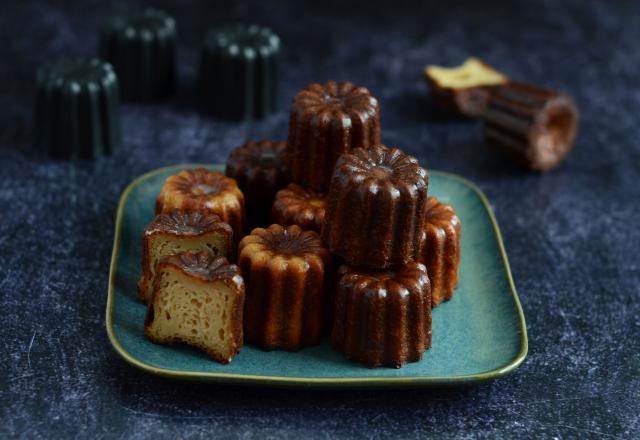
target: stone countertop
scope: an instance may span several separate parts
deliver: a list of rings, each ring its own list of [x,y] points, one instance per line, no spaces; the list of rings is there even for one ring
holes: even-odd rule
[[[122,112],[124,140],[119,154],[90,163],[56,162],[39,157],[32,145],[33,77],[38,64],[60,56],[96,54],[98,27],[112,7],[99,2],[64,1],[57,6],[31,0],[0,5],[0,244],[0,306],[2,310],[0,373],[1,436],[12,438],[208,438],[212,437],[375,438],[543,438],[640,437],[640,127],[640,7],[633,1],[616,2],[614,7],[601,2],[426,2],[344,6],[337,0],[304,6],[299,2],[211,3],[158,1],[155,5],[175,14],[178,23],[180,88],[174,98],[156,105],[124,105]],[[230,149],[248,139],[286,137],[288,101],[303,85],[325,79],[351,80],[369,88],[382,104],[383,142],[402,147],[429,168],[455,172],[475,181],[487,194],[499,220],[528,325],[529,355],[521,367],[503,379],[463,388],[386,391],[303,391],[188,383],[152,377],[129,366],[111,349],[105,330],[105,303],[116,206],[122,189],[135,177],[154,168],[181,162],[224,162]],[[478,123],[443,119],[431,107],[421,71],[427,62],[453,66],[472,54],[481,57],[513,77],[564,91],[574,97],[581,111],[581,128],[575,149],[561,168],[542,176],[520,172],[483,144]],[[209,26],[226,21],[255,21],[273,27],[285,43],[281,85],[282,111],[264,122],[229,124],[201,116],[194,110],[193,92],[200,40]]]

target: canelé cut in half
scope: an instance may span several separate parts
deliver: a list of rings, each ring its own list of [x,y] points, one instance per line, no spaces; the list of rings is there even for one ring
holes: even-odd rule
[[[423,230],[426,207],[428,180],[427,172],[419,165],[417,159],[404,153],[400,149],[377,145],[367,149],[357,149],[340,157],[336,165],[329,192],[324,224],[322,228],[322,238],[332,252],[343,258],[348,265],[376,268],[385,268],[403,265],[415,259],[418,251]]]
[[[142,271],[138,286],[139,297],[147,304],[151,298],[153,280],[156,264],[161,257],[188,251],[205,251],[214,256],[223,256],[230,259],[233,248],[233,232],[231,227],[214,214],[203,213],[195,211],[189,212],[175,210],[169,213],[159,214],[145,227],[142,240]]]
[[[479,117],[486,109],[489,95],[494,88],[510,82],[508,77],[477,58],[468,58],[461,66],[450,68],[433,65],[426,66],[424,73],[431,90],[432,95],[439,108],[444,112],[471,117]]]
[[[426,222],[422,238],[421,246],[417,261],[422,262],[426,265],[431,284],[431,292],[432,308],[443,302],[451,299],[458,284],[461,243],[461,225],[460,220],[451,206],[441,203],[434,197],[429,197],[427,203]]]
[[[168,177],[159,194],[156,201],[156,214],[163,212],[169,212],[174,210],[207,212],[216,214],[233,228],[235,238],[242,237],[244,221],[244,197],[235,180],[217,172],[211,172],[203,168],[191,170],[185,170],[176,175]]]
[[[286,143],[266,140],[248,142],[232,150],[226,163],[226,175],[236,180],[245,197],[245,204],[247,220],[250,226],[268,226],[270,222],[270,212],[277,191],[284,187],[287,183],[281,158]]]
[[[151,341],[161,344],[185,343],[200,348],[220,363],[229,363],[240,350],[243,344],[242,318],[244,298],[244,283],[237,266],[229,264],[224,257],[214,257],[209,252],[185,253],[162,257],[158,263],[152,296],[145,321],[144,332]]]
[[[303,230],[313,230],[319,233],[325,216],[326,202],[327,198],[325,193],[317,192],[313,190],[304,188],[297,184],[291,183],[286,188],[277,192],[272,209],[272,221],[283,226],[296,225],[300,226]]]
[[[244,329],[247,341],[265,350],[277,349],[295,351],[307,346],[318,345],[322,334],[326,283],[325,275],[330,262],[330,254],[323,245],[317,233],[313,231],[304,231],[296,225],[285,227],[273,224],[268,229],[256,228],[240,242],[238,260],[247,288],[247,293],[244,312]]]
[[[294,98],[290,108],[289,131],[285,156],[285,164],[292,181],[319,191],[326,191],[329,185],[334,166],[339,156],[355,148],[367,148],[380,142],[380,108],[377,101],[366,88],[356,86],[350,82],[327,81],[322,84],[314,83],[299,92]]]
[[[396,270],[375,270],[342,266],[339,271],[339,281],[336,294],[333,325],[331,335],[332,343],[347,359],[365,364],[369,367],[385,366],[398,368],[409,362],[415,362],[421,359],[424,351],[431,346],[432,333],[431,328],[431,295],[430,284],[425,265],[413,262]]]

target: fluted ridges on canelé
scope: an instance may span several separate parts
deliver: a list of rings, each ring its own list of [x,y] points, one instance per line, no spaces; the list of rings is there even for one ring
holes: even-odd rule
[[[508,156],[523,166],[532,170],[544,172],[558,165],[571,150],[577,133],[578,113],[574,103],[568,96],[532,85],[516,82],[510,82],[504,85],[492,88],[489,96],[487,108],[481,116],[484,122],[484,134],[488,142],[495,146]]]
[[[276,111],[278,106],[278,62],[281,43],[279,37],[269,28],[254,25],[236,24],[221,27],[210,31],[205,40],[202,51],[199,78],[199,91],[202,111],[222,118],[239,120],[263,118]]]
[[[118,81],[111,65],[98,60],[70,59],[56,62],[39,69],[36,80],[36,143],[43,152],[52,157],[60,159],[90,159],[103,155],[109,155],[115,151],[121,139]]]
[[[272,222],[285,226],[296,224],[305,230],[312,230],[320,232],[324,219],[327,199],[326,194],[303,188],[299,185],[292,183],[285,188],[277,192],[272,209]]]
[[[293,181],[320,191],[326,191],[329,185],[333,169],[339,156],[355,148],[367,148],[380,142],[380,108],[377,101],[366,88],[356,86],[350,82],[328,81],[322,84],[315,83],[302,90],[294,97],[290,109],[289,131],[285,156],[286,167]]]
[[[303,231],[295,225],[285,228],[278,225],[273,225],[266,229],[256,228],[240,242],[238,263],[241,269],[247,288],[247,293],[244,312],[244,326],[246,340],[266,350],[279,349],[294,351],[304,347],[319,344],[322,333],[326,283],[325,272],[330,263],[330,255],[323,246],[317,233],[310,231]]]
[[[339,272],[339,282],[335,301],[334,318],[331,337],[334,346],[350,360],[361,362],[370,367],[385,366],[398,368],[406,363],[420,360],[424,351],[431,346],[431,312],[430,285],[425,265],[413,262],[395,271],[361,269],[342,266]]]
[[[244,194],[247,217],[252,226],[268,226],[270,222],[270,212],[277,191],[285,186],[287,181],[283,168],[281,157],[286,143],[281,141],[259,140],[261,141],[250,141],[233,149],[228,158],[225,172],[227,176],[236,180],[238,185]]]
[[[222,220],[233,228],[234,238],[237,242],[243,233],[245,218],[244,197],[235,180],[217,172],[212,172],[202,168],[190,170],[184,170],[177,174],[168,177],[157,196],[155,210],[156,214],[175,210],[190,211],[199,211],[217,214]]]
[[[101,29],[100,40],[101,57],[113,65],[120,81],[121,96],[126,100],[146,100],[163,97],[169,94],[173,91],[175,83],[176,59],[176,29],[175,20],[165,12],[155,9],[147,9],[131,13],[114,15]]]
[[[340,256],[350,265],[374,268],[384,268],[402,265],[414,260],[417,254],[424,223],[427,195],[428,179],[426,171],[419,166],[417,159],[404,153],[400,149],[377,145],[367,149],[355,149],[352,153],[341,156],[336,165],[329,192],[325,219],[322,229],[322,237],[332,252]]]
[[[427,203],[426,221],[417,261],[425,263],[431,283],[432,303],[433,308],[444,301],[451,299],[458,284],[461,240],[461,223],[455,212],[451,206],[441,203],[434,197],[429,197]]]

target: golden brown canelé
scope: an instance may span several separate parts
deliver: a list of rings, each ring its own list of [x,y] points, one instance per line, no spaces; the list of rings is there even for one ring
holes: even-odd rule
[[[420,360],[424,351],[431,346],[431,295],[430,284],[425,266],[420,263],[412,262],[395,270],[376,270],[343,266],[339,270],[339,281],[335,300],[334,317],[331,335],[333,346],[351,360],[363,363],[369,367],[386,366],[398,368],[407,363]]]
[[[290,351],[295,351],[307,346],[318,345],[322,334],[326,283],[325,272],[330,264],[330,254],[323,245],[317,233],[313,231],[304,231],[295,225],[286,228],[279,225],[271,225],[268,229],[256,228],[239,243],[239,263],[246,285],[246,299],[244,313],[244,329],[246,341],[266,350],[280,349]]]
[[[417,255],[424,223],[424,216],[426,208],[428,180],[427,172],[419,165],[417,159],[404,153],[400,149],[377,145],[366,150],[358,149],[339,157],[329,191],[324,223],[322,229],[322,238],[332,252],[343,258],[348,265],[376,268],[384,268],[403,265],[414,260]]]
[[[286,143],[266,140],[248,142],[232,150],[227,161],[225,174],[235,180],[245,196],[245,206],[247,221],[250,227],[265,226],[270,225],[270,212],[276,192],[285,186],[287,182],[281,157],[285,147]]]
[[[244,206],[244,197],[235,180],[217,172],[212,172],[202,168],[191,170],[184,170],[178,174],[170,176],[164,184],[156,200],[156,213],[169,212],[176,209],[186,211],[197,211],[214,213],[233,228],[234,236],[238,239],[242,236],[245,217]]]
[[[327,199],[326,194],[303,188],[299,184],[291,183],[286,188],[277,192],[272,209],[272,221],[283,226],[287,226],[295,224],[305,230],[313,230],[319,233],[324,219]]]
[[[322,84],[314,83],[299,92],[294,98],[290,108],[289,132],[285,154],[285,165],[292,181],[319,191],[326,191],[329,185],[334,166],[339,156],[355,148],[367,148],[380,142],[380,109],[377,101],[366,88],[356,86],[350,82],[328,81]]]
[[[242,318],[244,299],[244,283],[237,266],[229,264],[224,257],[215,257],[207,252],[185,252],[179,254],[162,257],[157,266],[157,274],[154,280],[153,294],[148,309],[144,327],[145,335],[155,343],[164,344],[185,343],[202,349],[218,362],[227,363],[239,352],[243,344]]]
[[[431,283],[431,293],[432,307],[435,307],[442,302],[451,299],[458,284],[459,274],[461,231],[461,225],[460,220],[451,206],[441,203],[434,197],[429,197],[427,203],[426,222],[422,237],[420,251],[416,261],[425,263]]]
[[[138,285],[138,290],[141,300],[148,304],[151,296],[153,279],[157,262],[161,257],[186,251],[206,251],[215,256],[231,257],[233,249],[233,232],[231,227],[225,223],[216,214],[203,213],[195,211],[189,212],[175,210],[169,213],[158,214],[144,229],[142,240],[142,256],[141,275]]]

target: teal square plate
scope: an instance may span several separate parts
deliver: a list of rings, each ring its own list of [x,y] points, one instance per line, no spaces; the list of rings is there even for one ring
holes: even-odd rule
[[[219,364],[198,350],[185,346],[164,346],[153,344],[144,337],[143,326],[146,308],[138,299],[136,285],[140,273],[141,235],[144,227],[153,217],[155,198],[167,176],[198,165],[177,165],[150,172],[137,179],[126,188],[119,203],[110,273],[106,320],[108,335],[115,350],[129,363],[150,373],[168,377],[185,379],[298,387],[411,387],[467,384],[497,378],[511,372],[524,360],[528,348],[525,319],[514,285],[499,230],[487,199],[477,187],[465,179],[446,173],[430,171],[429,193],[452,205],[460,217],[463,230],[459,287],[452,299],[433,310],[433,345],[419,362],[409,364],[400,369],[386,368],[371,369],[348,361],[332,348],[327,337],[321,345],[293,353],[280,351],[265,352],[247,345],[229,365]],[[224,168],[214,165],[207,168],[220,171]]]

